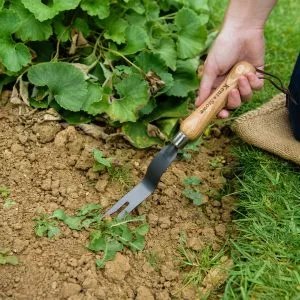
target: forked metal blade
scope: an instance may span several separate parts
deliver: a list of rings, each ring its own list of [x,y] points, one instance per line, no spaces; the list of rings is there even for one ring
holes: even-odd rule
[[[178,150],[173,144],[169,144],[160,151],[154,158],[150,164],[148,168],[145,176],[141,182],[137,185],[129,192],[122,198],[111,208],[104,215],[111,215],[118,211],[122,206],[128,203],[128,205],[118,214],[117,218],[121,219],[126,215],[124,214],[131,212],[135,208],[149,196],[156,188],[162,175],[176,157]]]

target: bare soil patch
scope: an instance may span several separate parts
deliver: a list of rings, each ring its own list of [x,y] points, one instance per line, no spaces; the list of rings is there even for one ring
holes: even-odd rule
[[[71,213],[85,203],[100,203],[105,208],[109,207],[125,193],[126,189],[117,181],[111,181],[107,174],[98,175],[92,171],[93,161],[91,151],[95,148],[100,149],[105,155],[119,158],[121,163],[129,166],[134,184],[138,183],[143,176],[149,163],[158,150],[136,150],[121,138],[114,138],[110,140],[96,139],[83,133],[72,126],[65,127],[55,121],[44,121],[45,113],[12,106],[3,100],[0,109],[0,186],[8,186],[11,192],[10,198],[17,204],[8,209],[4,209],[2,198],[0,204],[0,248],[10,248],[18,257],[21,263],[17,266],[0,265],[0,299],[31,299],[68,299],[72,300],[115,299],[159,300],[176,299],[197,299],[195,288],[191,287],[181,290],[184,273],[180,271],[178,259],[178,248],[181,231],[187,235],[187,247],[198,251],[210,245],[216,252],[221,248],[228,236],[234,199],[228,196],[218,197],[226,181],[222,173],[231,166],[234,162],[228,151],[229,138],[223,135],[206,140],[205,145],[188,161],[176,160],[163,176],[157,190],[137,210],[134,214],[145,214],[151,230],[146,237],[146,247],[144,251],[136,253],[126,250],[117,255],[116,259],[107,263],[104,269],[96,269],[95,260],[97,255],[85,249],[88,233],[84,231],[76,232],[64,227],[60,236],[54,239],[40,238],[35,235],[33,217],[45,213],[51,214],[57,207]],[[196,206],[182,195],[184,188],[182,181],[189,176],[198,176],[202,181],[199,190],[209,196],[208,201],[200,207]],[[209,162],[216,157],[223,155],[225,160],[225,168],[212,168]],[[159,260],[155,267],[151,266],[148,259],[152,254]],[[216,283],[210,283],[207,277],[201,290],[205,290]],[[220,272],[213,270],[208,276],[216,273],[220,277]]]

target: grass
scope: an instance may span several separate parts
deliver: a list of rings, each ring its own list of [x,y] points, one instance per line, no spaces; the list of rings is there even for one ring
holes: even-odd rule
[[[225,288],[224,299],[299,299],[300,291],[300,174],[293,166],[286,162],[276,159],[272,156],[254,148],[243,146],[236,150],[240,160],[240,170],[243,174],[239,182],[240,189],[239,194],[239,206],[237,210],[238,217],[235,221],[238,236],[232,240],[232,255],[235,265]]]
[[[239,196],[239,203],[235,222],[238,235],[231,241],[232,255],[235,265],[227,282],[223,299],[300,299],[300,177],[296,167],[291,164],[251,146],[244,145],[237,148],[236,153],[240,161],[238,192]],[[278,1],[278,2],[269,19],[265,30],[266,42],[266,70],[280,77],[287,87],[300,47],[300,21],[299,16],[300,2],[292,0]],[[254,108],[256,108],[279,92],[267,82],[263,90],[255,93],[253,100],[244,104],[241,108],[235,111],[233,115],[237,116]],[[214,22],[218,26],[221,22],[227,1],[211,0]]]

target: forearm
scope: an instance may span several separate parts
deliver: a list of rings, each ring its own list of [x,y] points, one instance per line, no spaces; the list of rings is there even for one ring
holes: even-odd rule
[[[247,28],[263,29],[265,23],[271,11],[276,4],[277,0],[230,0],[230,2],[226,14],[225,18],[224,27],[228,27],[240,29],[249,29]]]

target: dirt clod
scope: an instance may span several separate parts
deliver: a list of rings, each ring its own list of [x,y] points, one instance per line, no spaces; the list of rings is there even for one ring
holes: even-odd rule
[[[121,281],[123,280],[130,269],[129,259],[123,255],[119,253],[117,253],[115,260],[107,262],[105,266],[105,276],[109,279],[117,281]]]
[[[137,295],[135,299],[136,300],[154,300],[154,297],[150,290],[146,287],[144,286],[140,286],[137,290]]]
[[[68,298],[75,295],[79,294],[79,293],[81,290],[81,286],[75,283],[64,283],[63,287],[61,291],[62,298]]]

